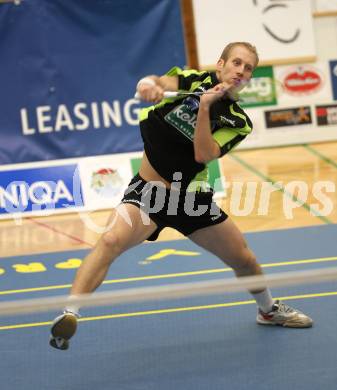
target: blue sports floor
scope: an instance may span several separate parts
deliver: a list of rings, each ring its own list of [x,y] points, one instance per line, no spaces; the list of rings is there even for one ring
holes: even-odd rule
[[[69,351],[54,350],[48,344],[50,322],[58,312],[5,318],[0,316],[1,357],[0,362],[0,390],[159,390],[196,390],[200,389],[223,390],[303,390],[337,390],[337,282],[273,290],[273,295],[311,315],[316,323],[312,329],[290,329],[258,326],[255,322],[256,308],[248,293],[241,293],[132,305],[83,310],[78,332],[72,340]],[[100,291],[141,286],[157,285],[232,277],[232,272],[224,267],[220,261],[187,240],[143,244],[124,254],[112,266],[106,280]],[[337,224],[316,227],[247,234],[246,238],[267,273],[337,266]],[[5,258],[0,259],[1,301],[66,294],[80,260],[88,252],[82,250]]]

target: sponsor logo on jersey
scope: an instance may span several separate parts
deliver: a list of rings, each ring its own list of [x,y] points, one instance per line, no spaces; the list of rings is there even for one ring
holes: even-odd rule
[[[175,108],[165,116],[165,120],[179,131],[186,137],[193,142],[194,134],[194,130],[196,126],[197,115],[188,105],[182,104]]]
[[[220,121],[224,124],[229,124],[233,127],[235,127],[235,120],[231,119],[228,118],[224,116],[220,116]]]

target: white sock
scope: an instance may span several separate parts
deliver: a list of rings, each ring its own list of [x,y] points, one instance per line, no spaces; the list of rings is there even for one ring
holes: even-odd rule
[[[68,300],[69,300],[69,304],[67,304],[64,310],[66,312],[70,312],[74,314],[78,317],[80,317],[79,310],[79,306],[71,303],[72,300],[78,296],[75,295],[69,295]]]
[[[270,291],[268,288],[263,291],[258,293],[252,293],[253,296],[259,308],[265,313],[269,313],[272,309],[274,302]]]

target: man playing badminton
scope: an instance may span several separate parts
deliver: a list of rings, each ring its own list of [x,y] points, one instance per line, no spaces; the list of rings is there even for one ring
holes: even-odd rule
[[[84,293],[91,293],[102,283],[112,262],[124,251],[146,240],[156,240],[160,231],[167,226],[173,227],[203,248],[214,254],[232,269],[238,277],[257,275],[262,275],[262,271],[253,253],[247,246],[242,234],[223,210],[219,208],[212,199],[213,191],[207,183],[207,163],[228,153],[252,131],[252,123],[236,101],[236,93],[248,83],[258,62],[258,55],[254,46],[245,42],[235,42],[226,46],[216,66],[216,72],[185,71],[175,67],[163,76],[147,76],[137,83],[137,93],[142,100],[156,104],[142,110],[140,114],[140,129],[144,144],[144,154],[139,172],[131,181],[119,206],[113,211],[110,219],[113,223],[102,236],[83,262],[77,273],[71,289],[68,308],[54,320],[51,330],[50,346],[64,350],[68,348],[70,339],[77,330],[78,307],[72,304],[72,298]],[[268,288],[251,292],[258,305],[257,324],[278,325],[286,327],[301,328],[311,327],[313,322],[308,316],[278,301],[274,301]],[[165,91],[179,91],[184,93],[173,96]]]

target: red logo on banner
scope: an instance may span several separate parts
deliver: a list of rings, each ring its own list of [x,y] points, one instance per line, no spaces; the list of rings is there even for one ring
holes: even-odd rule
[[[313,93],[318,91],[322,87],[323,81],[321,76],[317,70],[313,68],[305,67],[297,67],[292,69],[292,71],[286,74],[283,81],[283,86],[286,92],[293,95],[304,95]]]
[[[91,173],[91,188],[97,193],[105,197],[115,196],[121,191],[123,184],[123,180],[121,176],[117,170],[109,168],[103,168]]]
[[[327,108],[325,107],[316,107],[316,115],[319,116],[326,116],[327,114]]]

